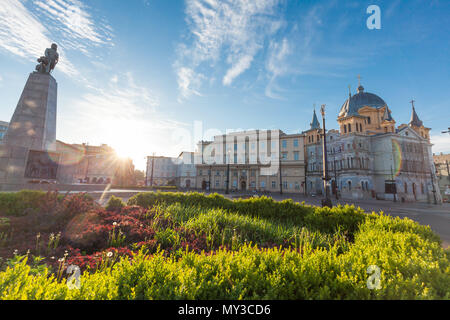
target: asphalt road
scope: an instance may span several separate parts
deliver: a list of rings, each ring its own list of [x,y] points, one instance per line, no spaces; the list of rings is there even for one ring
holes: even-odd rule
[[[407,217],[423,225],[429,225],[433,231],[441,237],[443,248],[450,248],[450,203],[438,205],[419,203],[404,203],[380,200],[366,200],[362,201],[348,200],[341,199],[341,200],[332,199],[334,205],[338,203],[341,204],[353,204],[362,208],[367,212],[378,212],[383,211],[385,214],[400,218]],[[110,190],[104,194],[100,192],[89,192],[92,196],[102,204],[106,203],[110,196],[113,195],[120,197],[125,201],[135,194],[143,191],[131,190]],[[297,202],[304,202],[311,205],[321,205],[321,198],[315,197],[307,197],[302,195],[270,194],[276,200],[281,200],[290,198]],[[230,198],[236,198],[244,195],[238,194],[224,195]]]

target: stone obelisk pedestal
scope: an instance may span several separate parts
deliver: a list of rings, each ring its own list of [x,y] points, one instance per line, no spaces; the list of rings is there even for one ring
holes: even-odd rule
[[[29,160],[30,151],[55,151],[56,147],[56,123],[57,101],[57,82],[50,74],[46,74],[35,72],[30,74],[22,93],[6,133],[2,144],[0,144],[0,190],[15,190],[20,189],[27,180],[25,177],[25,170],[28,162],[36,160]]]

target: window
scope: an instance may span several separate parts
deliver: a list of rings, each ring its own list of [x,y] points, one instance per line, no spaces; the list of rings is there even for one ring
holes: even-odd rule
[[[369,116],[367,119],[367,123],[370,124],[371,124],[371,119]]]
[[[276,187],[276,181],[272,181],[272,189],[275,189]]]
[[[283,184],[283,188],[288,189],[288,185],[287,181],[284,181]]]
[[[261,185],[262,188],[265,188],[265,181],[261,181],[260,185]]]
[[[216,171],[216,176],[219,176],[220,175],[220,171]]]
[[[282,155],[282,159],[285,160],[287,159],[287,154],[288,156],[287,152],[283,152]]]
[[[234,150],[237,151],[237,144],[235,142],[234,146]]]
[[[201,169],[200,168],[199,172],[200,177],[203,173]]]
[[[344,133],[347,133],[347,126],[345,125],[343,126],[344,130]]]
[[[351,181],[349,181],[347,182],[349,191],[351,190],[352,186],[352,185]]]
[[[282,140],[282,146],[283,148],[287,148],[287,140]]]
[[[351,128],[351,124],[348,124],[348,131],[349,133],[352,132]]]
[[[294,139],[293,141],[293,145],[294,147],[298,147],[299,146],[298,143],[298,139]]]
[[[360,122],[360,132],[362,132],[362,124]]]
[[[406,181],[404,184],[404,193],[408,193],[408,187]]]
[[[219,180],[216,180],[215,182],[215,186],[218,187],[219,187]]]
[[[299,159],[299,153],[300,152],[296,151],[294,153],[294,160],[298,161]]]
[[[300,186],[298,182],[295,182],[295,189],[298,189],[296,190],[300,189]]]

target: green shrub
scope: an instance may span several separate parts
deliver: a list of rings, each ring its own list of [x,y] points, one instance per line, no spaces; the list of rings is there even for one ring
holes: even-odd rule
[[[46,192],[40,191],[23,190],[18,192],[10,192],[0,193],[0,215],[13,216],[19,216],[26,215],[28,209],[33,209],[38,208],[42,200],[46,196]]]
[[[28,266],[19,264],[0,273],[0,299],[450,299],[449,275],[450,267],[443,251],[431,243],[423,243],[421,248],[410,247],[406,253],[396,252],[390,245],[370,246],[364,250],[361,246],[340,255],[335,248],[314,250],[306,246],[302,253],[292,250],[282,250],[275,248],[262,250],[251,246],[244,246],[236,251],[220,250],[211,255],[183,252],[178,258],[164,256],[161,252],[149,257],[140,253],[131,260],[123,257],[116,265],[101,272],[81,274],[81,289],[68,290],[64,281],[59,283],[52,276],[40,275],[32,275]],[[381,289],[372,290],[367,287],[367,267],[373,263],[381,268]],[[383,238],[390,235],[377,229],[370,237]],[[398,239],[403,244],[407,244],[409,236],[405,235]],[[410,260],[405,254],[414,256]]]
[[[217,194],[213,194],[206,196],[200,193],[181,193],[159,192],[151,192],[147,193],[140,193],[132,197],[128,201],[128,205],[138,205],[146,208],[154,206],[160,203],[170,204],[179,203],[187,207],[218,208],[224,209],[242,215],[263,219],[287,226],[307,227],[317,231],[324,232],[332,234],[341,230],[347,230],[350,236],[357,229],[359,224],[366,218],[366,214],[361,209],[357,209],[353,206],[335,207],[331,209],[318,207],[309,206],[302,203],[296,203],[290,199],[279,202],[264,196],[256,198],[231,200]]]
[[[443,250],[439,237],[426,227],[408,219],[393,218],[382,214],[368,214],[353,206],[341,206],[329,208],[307,206],[289,201],[276,202],[266,197],[232,201],[218,195],[205,196],[198,193],[141,193],[130,199],[128,204],[155,208],[159,213],[153,218],[157,220],[163,215],[175,222],[169,226],[162,226],[156,230],[155,238],[162,247],[179,243],[178,226],[207,234],[211,243],[227,243],[232,250],[226,249],[200,254],[186,250],[168,254],[163,250],[150,256],[141,252],[132,258],[122,258],[115,265],[92,273],[84,272],[81,277],[81,288],[69,290],[64,280],[58,281],[44,269],[37,274],[22,261],[0,272],[0,299],[363,299],[450,299],[450,250]],[[368,289],[369,276],[368,271],[372,265],[380,269],[380,289]],[[270,240],[276,244],[286,241],[293,245],[289,248],[275,247],[263,249],[256,245],[246,244],[246,240],[260,244]]]
[[[113,195],[112,195],[108,201],[106,206],[106,210],[109,211],[113,211],[120,212],[122,208],[126,205],[122,200],[122,199]]]

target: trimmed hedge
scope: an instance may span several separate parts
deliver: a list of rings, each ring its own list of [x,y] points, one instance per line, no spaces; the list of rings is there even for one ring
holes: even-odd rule
[[[18,192],[8,192],[0,193],[0,215],[13,216],[21,216],[25,214],[27,209],[32,208],[37,208],[46,195],[46,192],[40,191],[23,190]]]
[[[223,196],[216,193],[207,196],[201,193],[193,192],[188,193],[158,192],[150,192],[148,193],[140,193],[132,197],[128,201],[127,205],[136,205],[148,208],[161,203],[168,205],[175,203],[179,203],[184,205],[205,208],[219,208],[247,216],[264,219],[287,225],[305,226],[309,228],[329,233],[333,233],[341,229],[347,230],[351,234],[357,230],[359,224],[364,221],[366,215],[362,209],[351,206],[339,206],[331,208],[325,208],[310,206],[303,203],[296,203],[292,199],[288,199],[281,201],[276,201],[271,198],[264,196],[255,198],[231,200]]]

